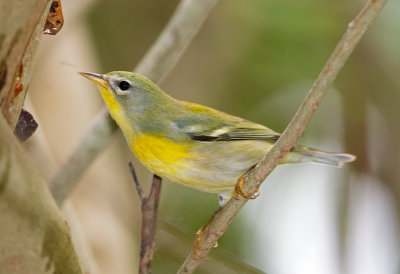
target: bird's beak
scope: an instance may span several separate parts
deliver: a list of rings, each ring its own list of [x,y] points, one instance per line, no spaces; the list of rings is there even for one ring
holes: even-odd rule
[[[86,72],[79,72],[79,74],[83,76],[96,83],[105,88],[110,88],[110,84],[109,83],[106,79],[105,75],[101,74]]]

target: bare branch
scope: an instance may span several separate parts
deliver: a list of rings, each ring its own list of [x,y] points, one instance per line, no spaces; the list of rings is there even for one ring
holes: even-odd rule
[[[143,197],[141,201],[142,220],[141,229],[140,261],[139,264],[139,273],[151,273],[151,267],[153,259],[155,248],[155,237],[157,220],[158,204],[160,195],[161,187],[161,178],[154,174],[150,193],[147,197]]]
[[[148,196],[144,196],[143,191],[140,185],[132,162],[129,162],[129,166],[134,183],[139,197],[141,201],[142,220],[141,227],[141,241],[140,250],[139,273],[143,274],[147,273],[151,273],[151,267],[154,255],[155,239],[156,226],[157,222],[158,205],[161,189],[161,178],[154,173],[150,192]]]
[[[139,183],[134,167],[132,163],[133,162],[129,162],[129,166],[132,177],[134,181],[137,192],[139,197],[142,202],[144,198],[143,191]]]
[[[176,10],[170,21],[153,46],[138,65],[135,71],[144,75],[156,82],[160,82],[168,73],[173,67],[193,37],[197,32],[209,12],[218,0],[182,0]],[[80,140],[78,144],[71,154],[65,161],[50,181],[50,188],[58,204],[61,205],[66,197],[83,173],[105,147],[109,142],[116,127],[109,116],[105,108],[98,114],[90,129]]]
[[[148,196],[144,196],[143,191],[139,183],[133,164],[129,162],[130,169],[141,203],[142,218],[141,231],[140,261],[139,264],[139,273],[151,273],[151,267],[153,259],[154,254],[155,238],[157,219],[158,205],[161,189],[161,178],[154,173],[151,188],[151,190]]]
[[[365,6],[357,17],[349,24],[347,29],[337,46],[310,90],[307,96],[295,115],[277,142],[249,176],[243,186],[245,193],[255,193],[261,184],[301,137],[309,121],[341,69],[367,29],[378,15],[387,1],[385,0],[370,0]],[[237,200],[233,198],[224,206],[219,214],[201,239],[201,246],[197,250],[193,249],[191,253],[185,260],[178,273],[192,273],[205,258],[217,240],[226,230],[229,224],[247,202],[246,198],[240,197]]]

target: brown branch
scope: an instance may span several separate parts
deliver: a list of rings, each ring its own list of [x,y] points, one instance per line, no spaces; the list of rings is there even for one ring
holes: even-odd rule
[[[183,228],[175,223],[160,216],[158,223],[158,233],[162,234],[158,238],[162,239],[157,245],[157,251],[161,256],[165,256],[166,258],[176,262],[182,260],[182,250],[185,250],[191,246],[193,242],[192,239],[192,233]],[[198,272],[201,273],[235,273],[258,274],[265,273],[241,260],[241,259],[233,255],[228,251],[223,248],[217,248],[219,249],[214,249],[211,255],[212,261],[209,261],[205,264],[200,265]],[[171,248],[172,245],[175,248]]]
[[[154,173],[151,188],[151,190],[148,196],[144,196],[142,189],[139,183],[132,163],[130,161],[129,165],[130,169],[141,203],[142,218],[141,229],[140,261],[139,262],[139,273],[143,274],[147,273],[151,273],[151,267],[153,259],[155,244],[155,234],[156,230],[157,218],[158,204],[160,195],[161,187],[161,178]]]
[[[261,184],[301,137],[309,121],[326,93],[353,50],[360,40],[366,30],[378,15],[385,4],[387,0],[370,0],[365,6],[357,17],[349,24],[347,29],[337,46],[310,90],[307,96],[295,115],[277,142],[249,176],[243,186],[245,193],[255,193]],[[205,258],[217,240],[226,230],[229,224],[247,202],[242,196],[237,199],[230,199],[222,209],[220,213],[201,239],[200,247],[197,250],[193,249],[177,273],[192,273]]]
[[[139,183],[134,167],[132,163],[133,162],[129,162],[129,166],[132,177],[135,184],[136,189],[139,197],[142,202],[144,198],[144,196],[143,191]]]
[[[172,68],[199,29],[209,12],[218,0],[182,0],[176,10],[169,22],[155,43],[138,65],[135,71],[144,75],[158,83],[165,77]],[[50,188],[58,204],[61,205],[68,194],[75,185],[83,173],[110,141],[112,135],[117,128],[109,116],[105,107],[93,122],[91,127],[80,140],[76,147],[64,162],[50,181]]]

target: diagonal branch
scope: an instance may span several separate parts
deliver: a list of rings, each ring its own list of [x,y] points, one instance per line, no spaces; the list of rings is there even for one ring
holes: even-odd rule
[[[276,143],[254,170],[249,176],[243,186],[245,193],[255,193],[261,184],[301,137],[308,123],[334,80],[365,32],[381,11],[387,0],[369,0],[358,16],[349,24],[347,29],[340,41],[318,77],[311,88],[307,96],[288,126]],[[231,199],[222,209],[220,213],[201,239],[200,248],[192,250],[191,254],[187,258],[177,273],[192,273],[205,258],[217,240],[226,230],[229,224],[247,202],[246,198],[240,197],[237,199]]]
[[[209,12],[219,0],[182,0],[169,22],[155,43],[136,68],[135,71],[144,75],[156,82],[160,82],[168,73],[173,67],[204,21]],[[80,140],[76,147],[64,162],[50,181],[50,188],[53,195],[58,204],[61,205],[78,180],[87,168],[107,145],[110,140],[112,135],[116,130],[116,126],[109,116],[105,108],[97,116],[90,128]]]

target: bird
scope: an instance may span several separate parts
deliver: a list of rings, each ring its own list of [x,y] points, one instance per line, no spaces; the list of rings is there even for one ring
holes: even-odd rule
[[[281,135],[263,125],[198,104],[174,99],[146,77],[136,73],[124,71],[114,71],[103,74],[87,72],[80,72],[81,75],[96,83],[111,116],[121,129],[132,152],[147,169],[161,177],[173,182],[194,188],[203,191],[218,194],[220,207],[231,197],[240,178],[245,178],[256,164],[261,161]],[[355,160],[355,156],[347,153],[336,153],[328,152],[301,145],[295,145],[279,164],[313,162],[339,167],[344,164]]]

